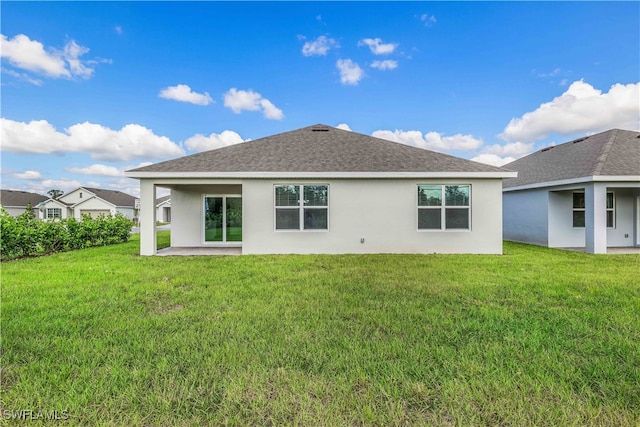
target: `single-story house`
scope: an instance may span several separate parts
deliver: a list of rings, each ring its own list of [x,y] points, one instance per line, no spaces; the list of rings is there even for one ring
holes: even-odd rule
[[[13,216],[18,216],[26,212],[27,206],[31,206],[33,215],[35,216],[37,212],[37,208],[38,204],[48,199],[47,197],[36,193],[12,190],[0,190],[0,206],[8,213]]]
[[[608,247],[625,247],[640,246],[640,132],[615,129],[554,146],[550,146],[503,166],[518,173],[518,177],[503,181],[504,239],[557,248],[568,247],[584,248],[587,253],[606,253]]]
[[[502,180],[517,174],[504,169],[324,125],[316,125],[126,171],[125,175],[140,180],[141,202],[141,255],[156,255],[156,211],[153,207],[158,187],[170,189],[173,202],[171,247],[240,247],[243,254],[313,253],[502,253]]]
[[[136,219],[140,200],[128,194],[118,191],[87,187],[80,187],[72,191],[61,196],[56,199],[50,198],[39,204],[40,219],[52,219],[73,217],[80,220],[83,214],[88,214],[93,217],[97,217],[102,214],[109,215],[114,215],[119,213],[132,220]]]
[[[171,223],[171,195],[167,195],[156,199],[156,210],[157,208],[156,217],[157,221],[167,223]]]

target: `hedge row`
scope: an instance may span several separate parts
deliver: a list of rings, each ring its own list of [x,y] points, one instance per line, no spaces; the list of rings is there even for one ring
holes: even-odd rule
[[[13,217],[3,210],[0,214],[0,259],[6,260],[85,248],[95,246],[100,246],[126,242],[129,238],[133,224],[132,221],[120,214],[95,218],[85,214],[80,221],[70,218],[52,221],[43,221],[35,219],[29,210],[21,215]]]

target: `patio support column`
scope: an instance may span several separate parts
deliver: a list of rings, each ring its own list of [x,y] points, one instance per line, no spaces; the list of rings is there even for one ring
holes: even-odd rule
[[[145,256],[156,255],[156,211],[155,207],[156,193],[156,188],[153,180],[144,179],[140,179],[140,211],[139,215],[140,221],[140,255]]]
[[[606,207],[606,184],[595,182],[585,187],[585,252],[596,254],[607,254],[607,230]]]

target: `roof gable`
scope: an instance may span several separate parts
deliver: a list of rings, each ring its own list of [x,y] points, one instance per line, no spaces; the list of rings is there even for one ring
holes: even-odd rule
[[[505,188],[596,176],[640,176],[640,132],[613,129],[604,132],[558,145],[544,148],[536,152],[508,164],[503,167],[518,172],[518,177],[506,180],[503,184]]]
[[[399,173],[418,172],[505,173],[504,169],[451,156],[324,125],[316,125],[196,154],[127,171],[128,176],[140,177],[139,173],[144,173],[161,176],[165,173],[248,173],[327,173],[390,172]]]
[[[126,207],[134,207],[136,198],[128,194],[119,191],[113,190],[109,190],[96,188],[84,187],[80,187],[92,193],[97,197],[115,206]]]
[[[33,207],[42,202],[48,199],[48,197],[35,193],[13,190],[0,190],[0,205],[7,207],[26,207],[29,203]]]

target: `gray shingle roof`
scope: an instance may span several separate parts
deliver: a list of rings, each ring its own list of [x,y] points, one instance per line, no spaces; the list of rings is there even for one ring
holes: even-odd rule
[[[156,206],[160,204],[165,202],[166,201],[171,199],[171,195],[167,195],[156,199]]]
[[[192,155],[135,169],[127,172],[262,172],[425,172],[506,172],[504,169],[443,154],[324,125],[316,125]]]
[[[29,204],[34,207],[41,202],[46,201],[48,197],[35,193],[27,192],[23,191],[7,190],[0,190],[0,205],[7,207],[25,207]]]
[[[118,191],[87,187],[81,187],[93,193],[97,196],[106,201],[111,203],[116,206],[123,207],[134,207],[136,198],[128,194]]]
[[[505,188],[593,176],[640,176],[640,133],[636,131],[613,129],[598,134],[543,149],[508,164],[503,167],[518,172],[518,177],[504,180],[503,187]]]

